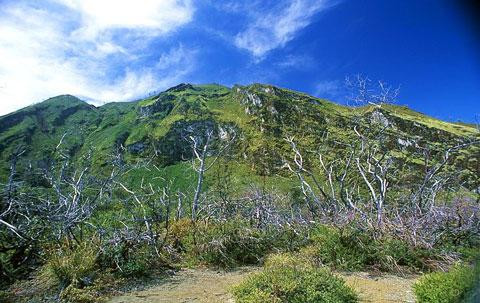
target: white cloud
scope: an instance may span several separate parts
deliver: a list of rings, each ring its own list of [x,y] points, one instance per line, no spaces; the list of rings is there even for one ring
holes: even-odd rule
[[[321,98],[336,98],[340,96],[343,92],[342,91],[343,86],[341,81],[335,80],[325,80],[317,83],[315,87],[314,95]]]
[[[156,67],[160,70],[166,70],[176,66],[189,66],[193,63],[191,59],[197,52],[195,49],[191,50],[187,50],[181,43],[179,46],[171,49],[167,52],[162,54],[159,58]]]
[[[299,55],[289,54],[276,63],[276,65],[282,68],[293,68],[301,70],[307,70],[312,67],[315,63],[315,59],[307,55]]]
[[[245,30],[237,34],[235,38],[235,45],[240,48],[250,51],[257,61],[262,60],[265,55],[270,51],[276,48],[285,46],[290,41],[294,38],[297,32],[309,25],[312,21],[312,17],[316,14],[332,6],[332,2],[328,0],[293,0],[268,12],[263,12],[255,15],[252,21]]]
[[[69,7],[75,11],[80,12],[82,19],[82,26],[75,32],[81,36],[93,38],[105,31],[114,28],[126,28],[138,30],[148,30],[148,34],[158,35],[167,33],[182,25],[191,21],[193,14],[192,4],[190,0],[142,0],[141,2],[129,0],[104,0],[100,1],[96,0],[54,0],[57,2]]]
[[[165,50],[156,49],[152,54],[149,48],[149,42],[173,31],[192,20],[194,9],[189,1],[155,1],[151,0],[145,1],[100,1],[55,0],[39,7],[36,2],[18,1],[3,4],[0,8],[0,115],[4,114],[52,96],[67,93],[98,101],[122,101],[131,99],[155,89],[161,89],[176,83],[195,68],[195,60],[196,52],[181,45]],[[168,69],[161,68],[154,63],[150,66],[143,61],[146,55],[163,62],[171,62]]]

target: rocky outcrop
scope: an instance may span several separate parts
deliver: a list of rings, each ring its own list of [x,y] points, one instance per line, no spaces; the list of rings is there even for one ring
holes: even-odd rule
[[[174,103],[172,102],[177,98],[173,95],[169,94],[161,94],[156,100],[153,104],[145,106],[140,107],[139,109],[139,113],[141,117],[149,117],[157,113],[161,113],[165,116],[169,114],[173,108],[174,107]]]

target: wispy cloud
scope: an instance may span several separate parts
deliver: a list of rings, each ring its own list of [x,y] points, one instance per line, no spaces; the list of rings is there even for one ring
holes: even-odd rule
[[[69,93],[91,100],[102,101],[119,101],[131,99],[155,89],[160,89],[176,83],[195,68],[196,51],[180,44],[154,51],[149,47],[154,39],[165,39],[170,34],[191,21],[194,13],[194,7],[190,1],[161,0],[157,1],[150,0],[142,1],[141,5],[136,1],[126,0],[122,1],[64,0],[51,0],[38,5],[37,1],[20,1],[1,3],[0,12],[0,115],[54,95]],[[147,55],[153,64],[144,60]]]
[[[344,87],[341,81],[337,80],[325,80],[318,82],[315,86],[314,91],[314,95],[321,98],[334,99],[341,97],[344,92],[343,89]]]
[[[334,2],[327,0],[294,0],[292,1],[282,1],[269,11],[263,11],[255,14],[245,30],[237,34],[234,41],[237,47],[248,50],[254,57],[257,61],[261,61],[268,52],[274,49],[284,46],[295,37],[297,33],[311,23],[314,15],[331,7]]]
[[[80,14],[81,18],[81,26],[73,32],[79,36],[92,39],[113,29],[130,29],[141,31],[147,35],[154,35],[165,34],[192,20],[193,8],[190,0],[142,0],[141,2],[128,0],[119,1],[117,0],[53,0]]]
[[[280,60],[274,65],[276,65],[281,68],[293,68],[301,70],[305,70],[311,68],[314,64],[315,66],[315,60],[313,57],[306,55],[299,55],[289,54]]]

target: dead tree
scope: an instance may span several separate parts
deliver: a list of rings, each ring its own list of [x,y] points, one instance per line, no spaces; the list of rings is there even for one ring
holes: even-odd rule
[[[208,129],[202,134],[193,134],[188,136],[188,139],[191,145],[193,156],[191,163],[191,167],[196,173],[197,177],[197,181],[192,202],[192,220],[196,222],[198,215],[200,202],[205,173],[209,170],[232,144],[235,140],[236,134],[234,131],[226,135],[226,139],[215,138],[214,131],[213,129]]]
[[[24,234],[35,234],[36,238],[43,228],[51,231],[50,236],[54,236],[57,240],[65,236],[68,240],[79,241],[76,236],[76,227],[86,224],[100,201],[104,196],[105,190],[116,176],[116,172],[113,168],[109,176],[103,178],[91,175],[89,164],[79,167],[71,163],[69,154],[62,150],[63,141],[67,134],[64,134],[56,147],[49,156],[48,165],[40,169],[33,169],[25,173],[35,174],[36,178],[42,178],[45,187],[32,188],[24,182],[14,190],[14,182],[13,177],[16,172],[16,164],[20,154],[13,157],[10,176],[6,192],[6,200],[9,205],[6,210],[2,212],[0,219],[2,224],[9,225],[9,229],[20,237]],[[25,231],[21,234],[14,223],[5,221],[4,217],[8,214],[17,219],[19,223]],[[86,162],[90,161],[87,156]]]
[[[422,148],[424,156],[423,164],[425,168],[423,177],[416,188],[412,192],[408,198],[417,212],[418,211],[422,213],[427,212],[435,205],[437,195],[444,190],[448,181],[457,178],[458,173],[454,172],[447,172],[445,169],[454,154],[471,146],[480,146],[480,140],[474,138],[444,149],[437,152],[441,155],[441,159],[430,159],[431,151],[429,147]]]
[[[349,99],[353,102],[352,106],[360,106],[369,105],[380,106],[384,104],[394,103],[400,92],[400,87],[394,87],[381,80],[377,81],[373,81],[367,77],[358,74],[352,77],[347,76],[345,79],[345,85],[347,90],[350,91],[350,95]]]
[[[368,190],[371,200],[375,208],[376,214],[376,223],[378,227],[381,227],[383,223],[383,211],[387,198],[387,194],[390,187],[390,179],[395,169],[396,158],[392,156],[389,150],[381,147],[383,142],[384,134],[386,127],[380,127],[379,131],[375,131],[375,135],[371,138],[361,134],[354,126],[354,131],[358,138],[360,147],[358,154],[355,158],[356,166],[365,186]],[[379,127],[379,125],[375,125],[374,127]]]
[[[293,137],[286,138],[294,154],[292,162],[286,161],[285,166],[296,175],[300,182],[300,187],[307,201],[312,201],[324,216],[330,213],[339,213],[342,204],[346,209],[359,213],[364,219],[368,220],[369,204],[373,205],[376,215],[377,226],[381,226],[383,219],[383,211],[389,187],[389,177],[394,169],[395,159],[386,148],[382,148],[382,141],[386,139],[391,126],[388,120],[382,118],[381,113],[369,115],[362,113],[357,113],[352,122],[353,137],[350,142],[334,143],[344,151],[342,157],[335,157],[329,161],[324,146],[320,146],[316,152],[318,166],[315,171],[306,167],[304,157],[300,151]],[[356,93],[352,98],[356,105],[369,105],[380,106],[385,103],[391,103],[398,94],[398,89],[394,89],[380,80],[377,87],[373,86],[371,80],[357,75],[354,79],[347,78],[347,87],[355,89]],[[371,203],[365,201],[364,195],[359,193],[367,190]],[[327,145],[327,139],[320,144]]]

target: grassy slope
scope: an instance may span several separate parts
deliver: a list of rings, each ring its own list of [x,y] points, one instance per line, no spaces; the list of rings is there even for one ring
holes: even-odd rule
[[[0,180],[5,180],[10,153],[20,145],[27,147],[26,158],[41,160],[54,148],[63,134],[67,132],[65,143],[77,159],[91,151],[94,168],[107,173],[108,162],[117,146],[123,146],[125,159],[131,162],[150,157],[153,152],[153,145],[164,149],[166,156],[154,164],[162,167],[166,158],[173,157],[167,151],[178,152],[177,148],[188,148],[179,136],[179,129],[197,121],[213,121],[218,125],[235,125],[239,131],[240,142],[229,165],[234,173],[234,183],[246,185],[248,179],[268,185],[276,185],[289,190],[291,182],[282,177],[281,158],[291,156],[290,148],[282,138],[293,135],[304,150],[314,149],[321,145],[325,133],[339,141],[347,141],[352,135],[350,122],[354,114],[368,114],[376,109],[372,107],[354,109],[301,93],[266,85],[236,86],[232,89],[214,84],[204,85],[185,85],[173,88],[153,97],[129,103],[112,103],[96,108],[87,104],[72,96],[59,96],[0,118],[0,158],[3,164]],[[421,135],[434,143],[441,138],[448,140],[475,134],[474,127],[441,121],[399,106],[382,105],[383,112],[399,122],[398,136],[411,137]],[[159,176],[174,178],[179,188],[189,187],[194,177],[188,170],[187,163],[167,161],[171,165],[158,171],[143,172],[142,176],[154,179]],[[137,144],[144,144],[144,151],[139,153],[128,150]],[[215,183],[213,170],[207,180],[208,185]],[[142,178],[133,174],[130,181],[137,182]]]

